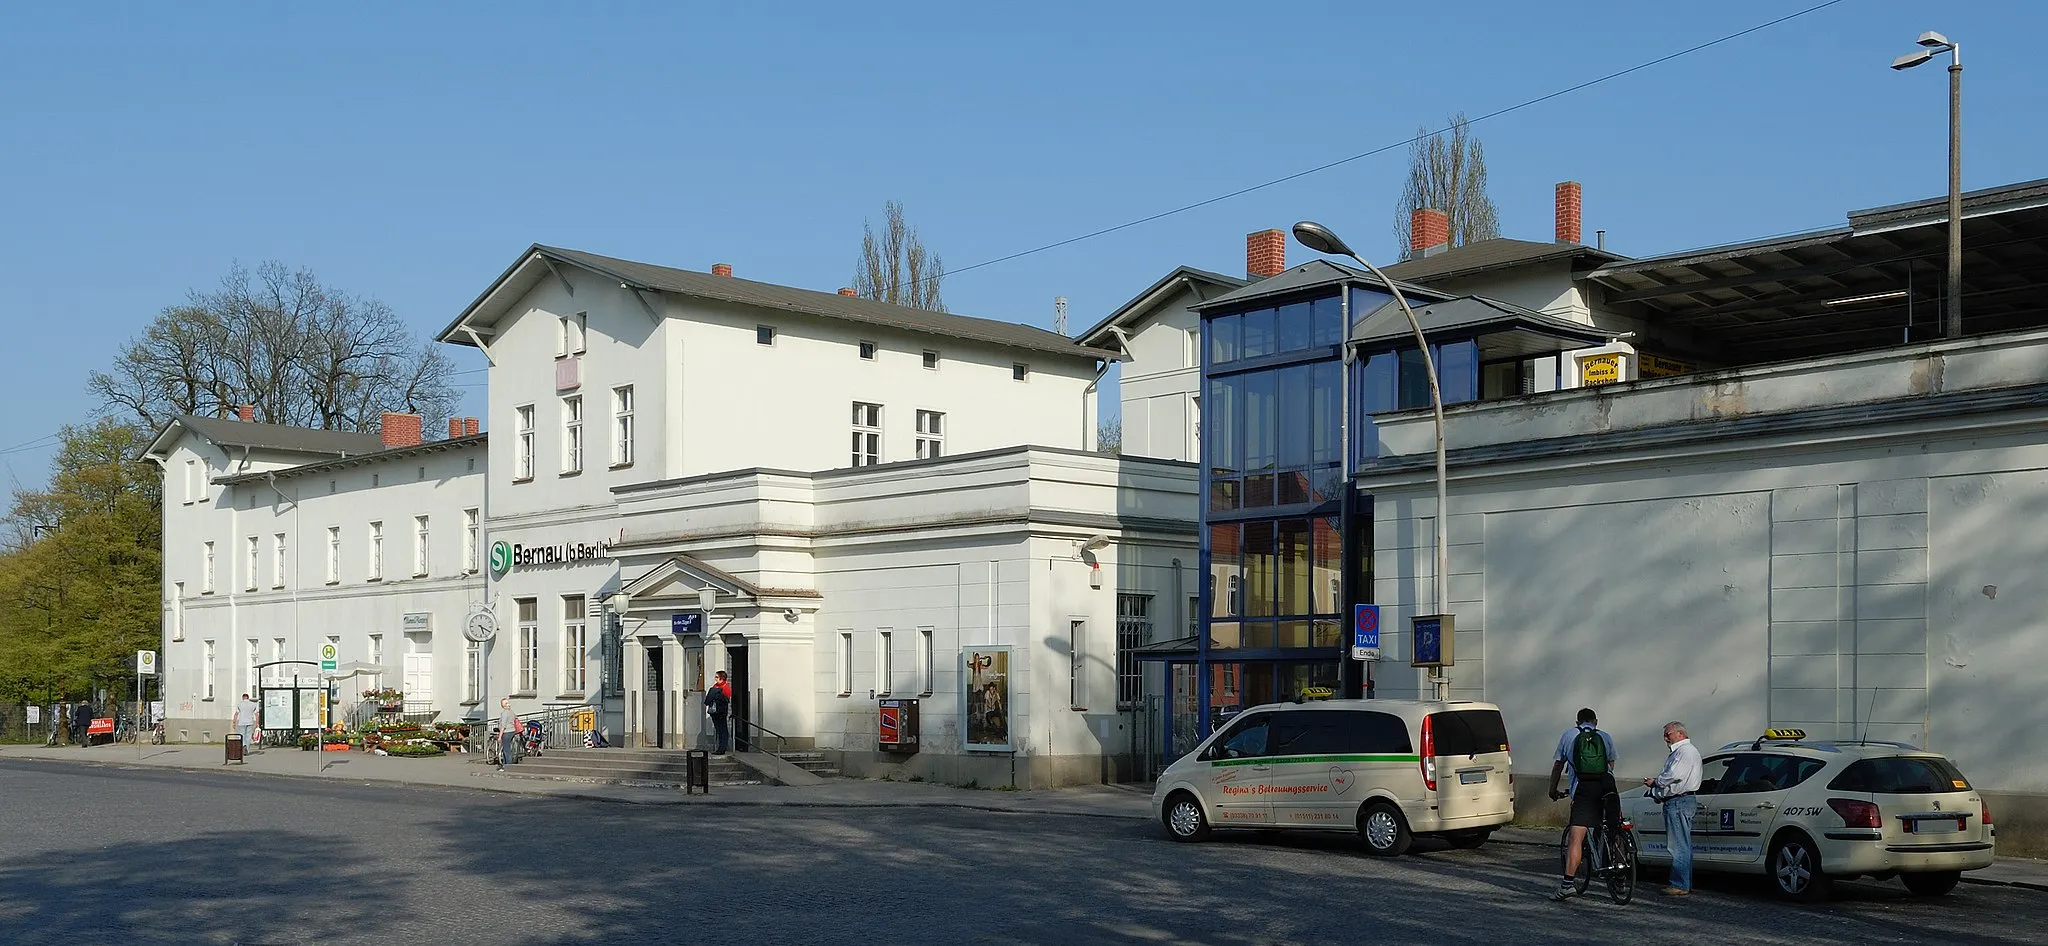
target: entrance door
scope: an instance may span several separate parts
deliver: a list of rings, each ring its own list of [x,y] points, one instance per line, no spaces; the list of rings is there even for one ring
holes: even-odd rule
[[[752,718],[750,697],[751,688],[748,670],[749,662],[749,652],[746,646],[727,646],[729,679],[732,687],[732,702],[731,709],[734,746],[737,751],[753,751],[749,732],[749,723]]]
[[[412,703],[431,704],[433,697],[432,653],[408,653],[404,655],[403,676],[403,689],[405,702]]]
[[[642,722],[641,744],[658,748],[665,748],[667,690],[662,659],[664,651],[659,642],[645,646],[646,670],[640,718]]]

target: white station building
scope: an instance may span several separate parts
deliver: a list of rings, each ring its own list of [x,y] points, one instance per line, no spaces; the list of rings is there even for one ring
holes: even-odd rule
[[[716,669],[732,674],[739,735],[745,747],[825,751],[849,774],[906,773],[948,782],[1037,787],[1129,777],[1146,691],[1131,649],[1193,616],[1196,469],[1189,463],[1096,454],[1096,389],[1113,354],[1040,329],[738,279],[727,265],[696,273],[534,245],[439,335],[442,341],[479,347],[489,360],[487,425],[497,434],[408,444],[402,414],[387,418],[385,439],[191,417],[169,426],[152,446],[171,497],[193,481],[187,503],[167,503],[165,668],[173,738],[217,738],[256,661],[304,659],[328,642],[443,719],[480,718],[504,695],[521,711],[590,706],[615,744],[692,747],[702,738],[701,696]]]

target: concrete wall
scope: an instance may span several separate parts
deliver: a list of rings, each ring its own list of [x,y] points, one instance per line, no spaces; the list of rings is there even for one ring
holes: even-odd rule
[[[1189,461],[1197,458],[1201,358],[1198,315],[1187,308],[1201,300],[1194,292],[1184,289],[1156,307],[1153,315],[1131,326],[1119,380],[1122,424],[1122,452],[1127,455]]]
[[[1818,736],[1908,740],[1951,755],[1978,786],[2030,811],[2048,794],[2048,740],[2032,725],[2033,671],[2048,655],[2048,630],[2032,617],[2048,606],[2048,590],[2034,576],[2048,541],[2034,524],[2048,508],[2048,411],[2025,399],[1965,416],[1901,414],[1920,400],[2041,382],[2048,359],[2048,334],[2035,333],[1575,392],[1451,412],[1452,600],[1460,626],[1454,694],[1498,701],[1508,713],[1523,776],[1547,774],[1549,749],[1577,706],[1592,705],[1618,737],[1623,775],[1648,773],[1660,757],[1658,723],[1683,718],[1704,746],[1750,737],[1769,725],[1796,726]],[[1380,419],[1396,470],[1361,477],[1374,498],[1378,594],[1394,628],[1427,604],[1435,513],[1430,473],[1413,451],[1429,434],[1428,420],[1397,415]],[[1816,428],[1765,423],[1793,411],[1845,404],[1864,408]],[[1382,675],[1382,693],[1414,692],[1420,680],[1404,668]],[[1403,641],[1388,656],[1406,658]]]

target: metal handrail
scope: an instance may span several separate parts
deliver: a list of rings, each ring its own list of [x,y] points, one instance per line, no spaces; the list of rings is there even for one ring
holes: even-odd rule
[[[788,738],[765,727],[749,719],[744,720],[737,720],[745,726],[763,735],[772,737],[776,740],[777,748],[768,754],[780,757],[788,751]]]

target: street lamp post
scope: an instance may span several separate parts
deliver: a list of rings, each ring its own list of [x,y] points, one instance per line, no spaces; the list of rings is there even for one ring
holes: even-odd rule
[[[1435,606],[1439,613],[1448,613],[1449,554],[1448,549],[1447,465],[1443,405],[1437,369],[1419,321],[1397,284],[1360,256],[1330,229],[1312,221],[1301,221],[1292,228],[1295,239],[1310,249],[1329,255],[1350,257],[1383,283],[1407,319],[1421,353],[1429,388],[1435,431],[1436,551],[1434,590]],[[1449,678],[1439,668],[1431,677],[1439,700],[1448,699]],[[1343,344],[1350,347],[1351,324],[1344,327]],[[1344,462],[1348,470],[1351,448],[1347,448]],[[1351,410],[1347,398],[1346,411]],[[1347,476],[1346,489],[1350,488]]]
[[[1919,36],[1917,43],[1924,48],[1896,58],[1891,67],[1896,70],[1910,69],[1928,61],[1940,52],[1949,52],[1952,58],[1949,68],[1949,180],[1948,201],[1949,239],[1947,267],[1947,292],[1944,311],[1944,336],[1955,339],[1962,335],[1962,284],[1961,139],[1960,116],[1962,67],[1959,46],[1940,33],[1929,31]]]

